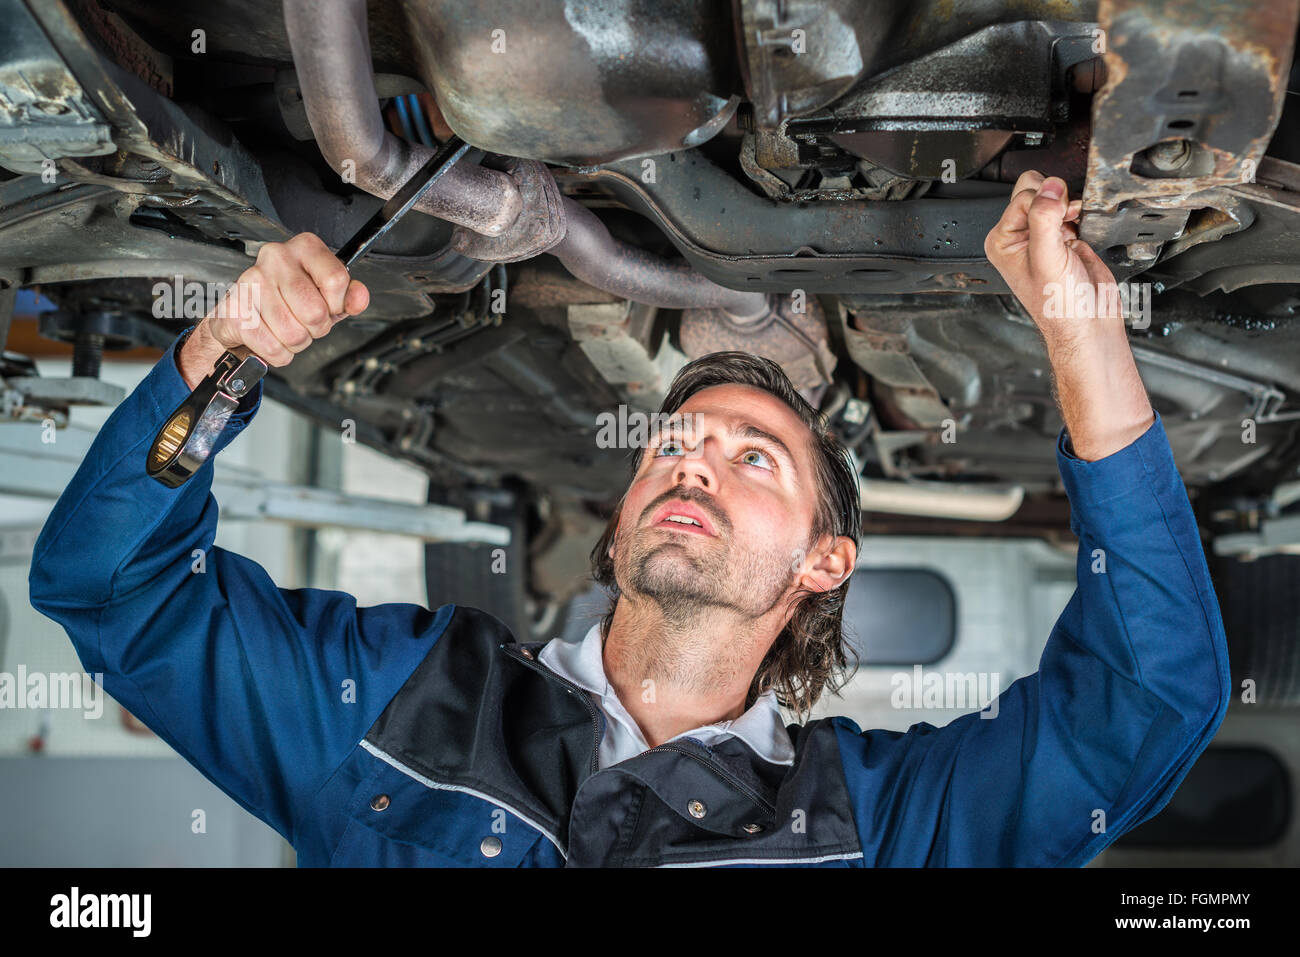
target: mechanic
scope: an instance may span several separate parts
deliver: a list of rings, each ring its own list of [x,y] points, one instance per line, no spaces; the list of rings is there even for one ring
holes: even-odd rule
[[[1001,693],[993,720],[974,711],[940,728],[918,722],[905,733],[862,729],[843,716],[785,724],[781,704],[802,718],[844,672],[841,612],[860,537],[856,479],[841,448],[773,362],[722,352],[689,363],[675,379],[662,411],[698,414],[693,440],[665,433],[640,452],[631,483],[592,558],[596,578],[611,588],[614,608],[580,643],[520,642],[486,609],[389,604],[360,608],[346,592],[278,588],[256,562],[213,545],[218,513],[208,464],[177,490],[145,476],[146,451],[160,424],[225,349],[243,343],[278,367],[368,304],[368,295],[314,235],[265,246],[242,278],[261,292],[255,315],[210,315],[185,333],[107,421],[39,536],[30,577],[31,603],[66,628],[87,671],[103,673],[106,690],[244,808],[272,826],[296,848],[299,865],[643,866],[765,864],[852,866],[1084,865],[1123,832],[1158,813],[1217,730],[1227,709],[1230,681],[1224,630],[1193,514],[1162,427],[1136,371],[1120,313],[1049,318],[1045,290],[1054,283],[1113,285],[1109,269],[1077,235],[1078,203],[1069,202],[1063,180],[1024,173],[984,249],[1043,334],[1064,421],[1056,451],[1078,540],[1077,589],[1051,632],[1037,670]],[[260,402],[260,385],[225,428],[217,452],[249,424]]]

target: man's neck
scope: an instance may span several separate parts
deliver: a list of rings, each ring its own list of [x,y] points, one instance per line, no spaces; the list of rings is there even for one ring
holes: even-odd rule
[[[758,668],[784,622],[764,619],[737,621],[724,609],[706,609],[704,613],[667,618],[656,602],[622,594],[602,650],[605,673],[624,707],[637,723],[651,748],[686,731],[738,717],[744,713],[747,694]]]

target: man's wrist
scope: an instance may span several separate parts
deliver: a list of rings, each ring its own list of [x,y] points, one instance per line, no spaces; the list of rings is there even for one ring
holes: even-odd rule
[[[1059,354],[1075,354],[1081,349],[1090,349],[1102,352],[1113,350],[1119,343],[1123,343],[1123,350],[1128,351],[1128,337],[1122,316],[1047,318],[1035,313],[1032,318],[1044,339],[1050,360]]]
[[[211,336],[206,321],[200,321],[177,351],[177,365],[182,377],[191,390],[195,389],[211,372],[217,361],[225,351],[224,347]]]
[[[1145,431],[1153,421],[1153,410],[1138,372],[1122,316],[1086,318],[1055,319],[1040,323],[1056,388],[1056,396],[1074,454],[1084,461],[1096,461],[1124,448]]]

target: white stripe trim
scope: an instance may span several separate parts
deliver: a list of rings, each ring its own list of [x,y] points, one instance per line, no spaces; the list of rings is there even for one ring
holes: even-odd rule
[[[526,824],[544,835],[556,848],[567,862],[567,853],[554,836],[544,828],[524,814],[491,796],[467,787],[437,782],[424,776],[401,763],[390,755],[365,740],[361,740],[361,746],[375,756],[406,775],[430,788],[467,793],[503,809],[514,815]]]
[[[656,866],[661,868],[678,867],[709,867],[736,864],[763,864],[784,865],[802,863],[820,863],[833,860],[848,860],[862,858],[864,853],[860,852],[837,854],[808,858],[782,859],[739,859],[674,863],[667,863]]]

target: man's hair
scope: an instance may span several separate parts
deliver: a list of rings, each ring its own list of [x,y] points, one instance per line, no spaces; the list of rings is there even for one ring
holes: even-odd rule
[[[772,360],[739,351],[710,353],[685,365],[675,377],[662,404],[659,416],[673,415],[696,392],[717,385],[746,385],[764,390],[785,402],[808,428],[818,498],[807,548],[811,548],[825,535],[849,537],[857,548],[860,540],[861,516],[859,484],[849,454],[830,430],[825,415],[812,407],[796,390],[781,367]],[[794,596],[805,595],[761,662],[746,696],[746,710],[765,691],[774,689],[778,701],[803,720],[825,689],[836,691],[847,680],[849,665],[842,630],[843,609],[850,578],[836,588],[820,592],[802,587]],[[620,592],[609,552],[627,495],[626,489],[591,556],[593,579],[611,593],[611,606],[600,622],[602,640],[608,636]],[[628,490],[641,462],[640,449],[633,458]]]

